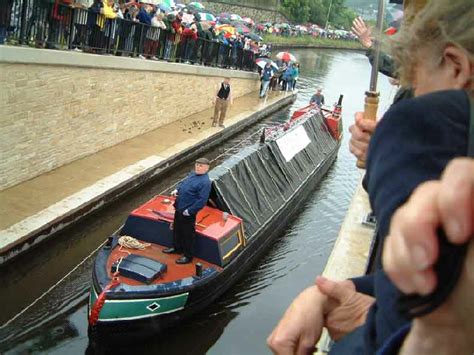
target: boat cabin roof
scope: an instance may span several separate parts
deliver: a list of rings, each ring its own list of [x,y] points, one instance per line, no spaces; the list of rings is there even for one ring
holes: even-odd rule
[[[224,212],[212,207],[206,206],[198,212],[196,219],[196,231],[202,235],[211,239],[218,240],[226,236],[231,232],[237,229],[242,220],[235,216],[228,214],[226,220],[224,220]],[[134,216],[154,220],[160,220],[168,222],[173,222],[175,209],[173,205],[176,198],[160,195],[155,197],[140,207],[132,211],[131,215]]]

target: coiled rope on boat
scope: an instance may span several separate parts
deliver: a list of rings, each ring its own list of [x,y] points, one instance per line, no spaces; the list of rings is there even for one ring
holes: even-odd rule
[[[132,249],[142,250],[150,246],[151,244],[149,243],[141,242],[135,238],[134,238],[130,236],[121,236],[118,240],[118,244],[122,247]]]

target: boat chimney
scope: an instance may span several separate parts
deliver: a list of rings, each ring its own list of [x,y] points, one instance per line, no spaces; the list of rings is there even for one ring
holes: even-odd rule
[[[263,144],[265,143],[265,137],[266,139],[265,134],[265,128],[263,128],[262,133],[260,137],[260,143]]]
[[[195,272],[197,277],[202,277],[202,273],[203,269],[202,264],[198,262],[197,264],[196,262],[195,268]]]
[[[342,103],[344,95],[341,94],[339,97],[338,103],[337,104],[338,106],[342,106]]]

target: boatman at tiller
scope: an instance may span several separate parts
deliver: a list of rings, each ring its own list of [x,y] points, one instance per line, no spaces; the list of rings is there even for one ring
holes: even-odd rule
[[[194,249],[196,214],[206,205],[211,189],[211,182],[208,175],[209,167],[209,160],[205,158],[198,158],[195,163],[195,170],[185,179],[178,184],[177,189],[170,194],[177,197],[174,204],[175,210],[173,233],[173,247],[164,249],[163,252],[169,254],[185,254],[175,262],[178,264],[186,264],[192,262]]]
[[[225,128],[224,121],[228,107],[229,102],[232,106],[233,100],[230,83],[230,78],[225,78],[223,82],[221,83],[219,88],[216,94],[216,96],[213,100],[215,107],[212,126],[215,127],[218,123],[220,128]]]
[[[311,105],[316,105],[319,107],[320,107],[325,104],[325,101],[324,96],[322,93],[322,89],[320,88],[318,88],[316,93],[311,97],[310,102]]]

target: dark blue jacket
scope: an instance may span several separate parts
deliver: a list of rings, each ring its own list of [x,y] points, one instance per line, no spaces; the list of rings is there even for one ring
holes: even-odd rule
[[[416,187],[423,182],[440,178],[442,172],[450,160],[456,157],[467,155],[468,132],[470,113],[469,98],[464,90],[450,90],[436,92],[416,98],[404,100],[392,106],[378,125],[369,145],[366,180],[371,206],[377,218],[378,224],[378,236],[381,246],[385,237],[388,233],[391,218],[396,209],[404,203]],[[364,326],[364,339],[358,339],[363,345],[359,344],[366,354],[374,353],[393,334],[409,322],[397,310],[396,301],[400,293],[383,272],[379,254],[376,261],[376,273],[361,280],[353,279],[359,292],[372,288],[377,302],[371,309]]]
[[[176,211],[182,212],[187,209],[190,215],[195,215],[206,205],[211,189],[211,183],[208,174],[198,175],[193,172],[188,177],[178,184],[177,190],[178,194],[175,204]]]
[[[272,77],[273,76],[275,71],[273,67],[272,66],[268,67],[266,65],[263,69],[262,73],[262,77],[263,81],[270,81]]]
[[[140,23],[143,23],[147,25],[151,25],[151,21],[153,17],[153,14],[149,13],[146,11],[145,11],[144,7],[142,7],[139,12],[137,16],[138,19]]]

